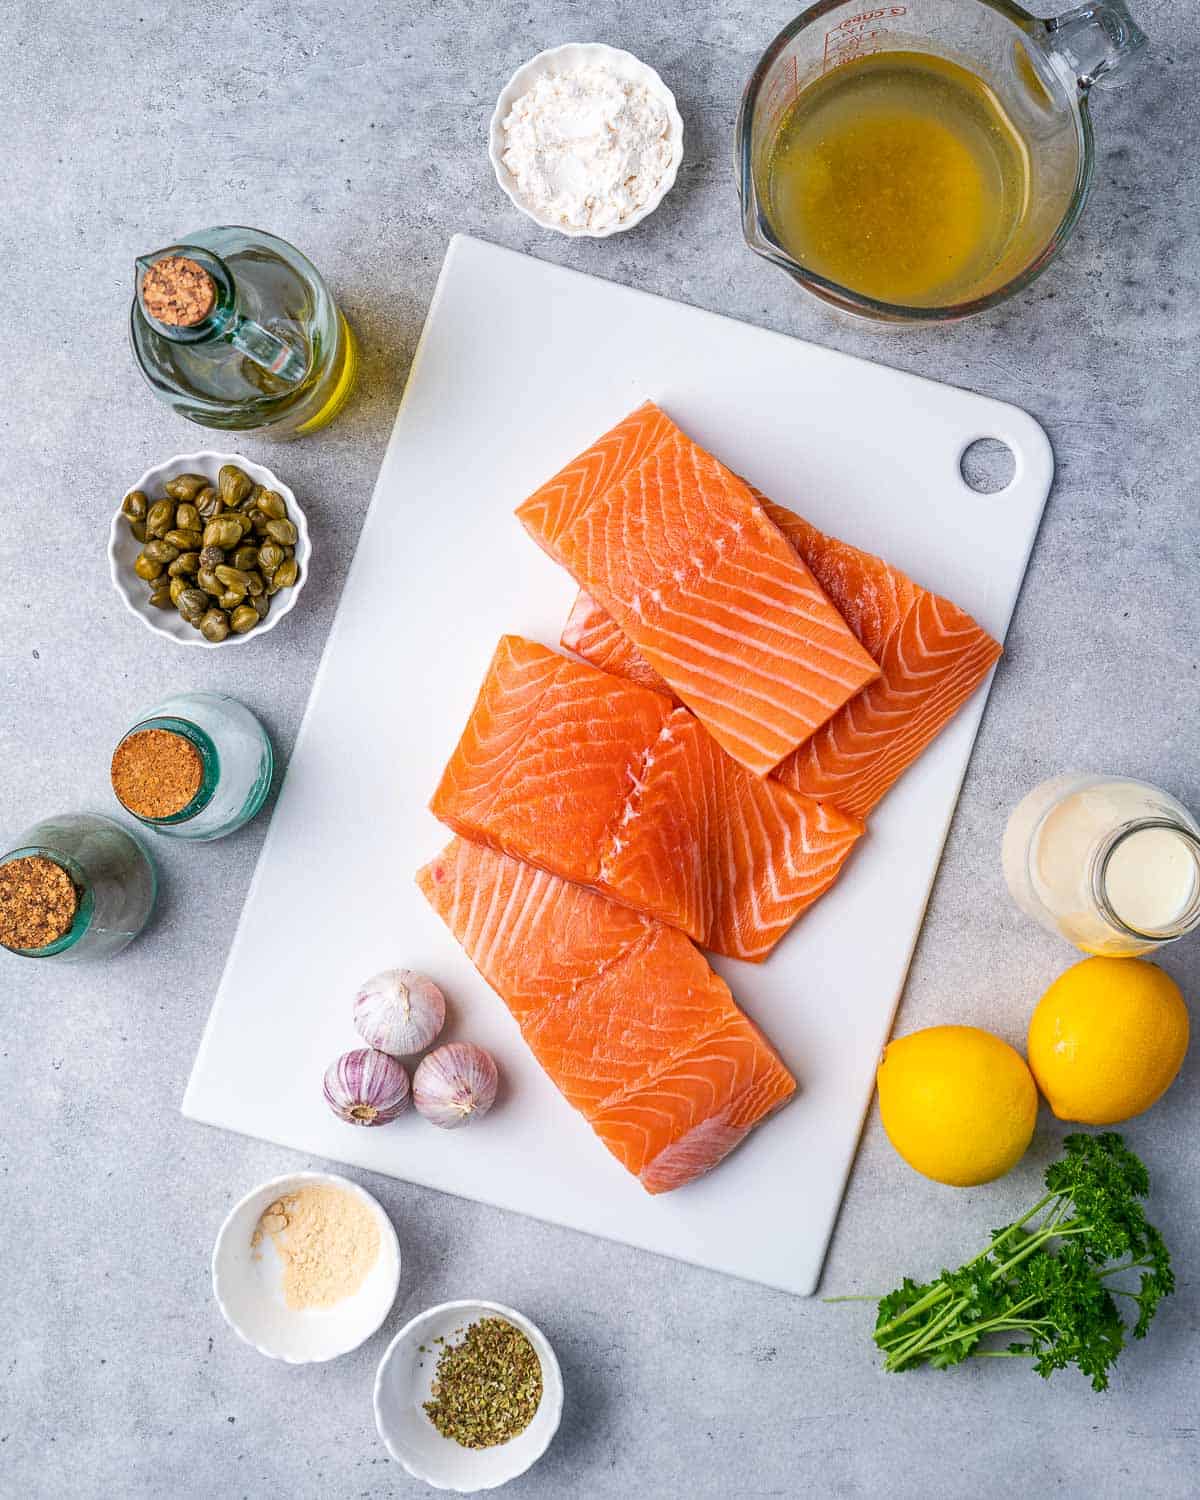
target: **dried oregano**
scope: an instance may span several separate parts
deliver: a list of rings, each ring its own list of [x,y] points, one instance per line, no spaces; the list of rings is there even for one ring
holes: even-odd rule
[[[441,1347],[430,1397],[423,1408],[440,1434],[468,1448],[485,1448],[504,1443],[519,1435],[531,1422],[539,1406],[543,1390],[540,1360],[525,1334],[502,1318],[489,1317],[470,1325],[459,1343]]]

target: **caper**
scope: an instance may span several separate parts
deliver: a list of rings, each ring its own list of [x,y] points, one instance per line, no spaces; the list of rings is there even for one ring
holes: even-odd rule
[[[252,629],[259,623],[260,617],[256,609],[249,605],[242,605],[233,611],[230,620],[230,627],[235,633],[242,634]]]
[[[282,496],[272,491],[264,491],[257,501],[257,508],[270,519],[285,519],[287,515],[287,508]]]
[[[148,498],[145,493],[139,490],[135,490],[128,493],[122,502],[121,511],[130,521],[141,521],[145,519],[149,505]]]
[[[198,571],[200,554],[194,550],[183,553],[168,565],[167,572],[171,578],[195,575]]]
[[[140,543],[144,543],[147,539],[147,529],[144,521],[131,521],[129,522],[130,530],[136,540]]]
[[[258,565],[264,574],[269,575],[285,560],[285,550],[276,542],[268,540],[263,542],[258,551]]]
[[[259,498],[266,492],[263,486],[259,484],[254,484],[252,489],[243,504],[242,508],[249,511],[257,507]]]
[[[172,607],[172,602],[169,587],[163,587],[157,581],[152,588],[149,597],[149,602],[153,607],[161,609],[168,609]]]
[[[260,620],[266,618],[270,605],[270,600],[266,592],[248,598],[248,603],[255,609],[259,616]]]
[[[193,501],[195,496],[210,483],[203,474],[187,473],[175,477],[164,485],[164,490],[167,496],[177,501]]]
[[[202,520],[211,519],[219,511],[221,504],[220,497],[216,488],[209,484],[192,498]]]
[[[237,546],[242,539],[242,527],[231,517],[222,516],[209,522],[203,532],[203,542],[205,546],[215,546],[226,550]]]
[[[249,517],[242,511],[222,508],[213,519],[226,521],[238,526],[243,537],[251,532],[253,524]]]
[[[210,597],[202,589],[192,586],[181,590],[176,599],[176,605],[180,613],[189,624],[197,625],[211,607]]]
[[[265,590],[265,581],[262,575],[256,570],[251,570],[246,573],[247,587],[247,594],[252,597],[261,596]]]
[[[227,611],[231,611],[239,606],[245,600],[245,594],[235,589],[225,589],[217,598],[217,603],[220,608]]]
[[[208,595],[220,595],[224,590],[223,586],[212,571],[201,566],[198,571],[196,580],[198,587],[204,590]]]
[[[134,564],[134,571],[138,577],[151,582],[157,579],[163,571],[163,563],[149,557],[144,550],[138,556]]]
[[[148,541],[143,549],[143,555],[161,564],[165,565],[175,560],[180,554],[181,549],[163,539]]]
[[[294,523],[286,519],[269,519],[266,528],[267,534],[274,540],[283,545],[294,545],[298,538],[298,532]]]
[[[213,571],[218,579],[224,584],[227,589],[240,589],[243,596],[247,591],[247,574],[235,567],[224,565],[218,565]]]
[[[272,580],[277,589],[293,586],[297,580],[299,570],[295,558],[285,559],[274,572]]]
[[[189,586],[188,580],[181,576],[170,577],[169,590],[169,598],[172,605],[178,607],[178,602],[182,593],[188,590]]]
[[[223,549],[217,546],[207,545],[202,548],[200,554],[200,567],[211,570],[224,561],[225,554]]]
[[[249,514],[254,534],[260,538],[265,538],[270,520],[263,512],[256,510]]]
[[[201,530],[203,524],[199,511],[195,505],[190,503],[182,503],[176,507],[174,525],[178,528]]]
[[[233,565],[240,570],[246,572],[257,568],[259,564],[259,549],[252,544],[245,543],[234,551],[232,561]]]
[[[160,537],[171,527],[174,516],[174,507],[169,500],[160,500],[151,505],[146,516],[147,531],[151,537]]]
[[[194,550],[200,546],[202,533],[199,529],[183,528],[173,528],[165,533],[163,540],[183,551]]]
[[[229,633],[229,619],[224,611],[211,607],[204,615],[200,621],[199,628],[206,640],[215,643],[223,641]]]
[[[254,488],[254,482],[236,465],[223,465],[218,473],[218,485],[222,501],[227,507],[236,508]]]

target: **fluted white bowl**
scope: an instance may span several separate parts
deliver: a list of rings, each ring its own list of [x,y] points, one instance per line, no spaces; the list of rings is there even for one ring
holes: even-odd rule
[[[182,645],[215,649],[256,640],[270,631],[295,608],[308,576],[311,547],[306,517],[292,490],[265,466],[235,454],[206,450],[175,456],[147,470],[129,489],[143,491],[152,503],[163,495],[163,485],[184,473],[203,473],[215,486],[220,468],[227,463],[237,465],[255,482],[282,495],[298,533],[294,554],[300,573],[295,585],[272,596],[267,617],[254,629],[242,635],[230,633],[223,642],[211,642],[183,620],[176,610],[161,610],[149,604],[147,584],[134,573],[134,563],[141,548],[119,506],[111,524],[108,555],[113,585],[128,611],[155,634]]]
[[[302,1172],[270,1180],[250,1191],[230,1212],[217,1236],[212,1257],[213,1295],[224,1318],[237,1335],[265,1356],[291,1364],[327,1361],[357,1348],[378,1330],[393,1305],[399,1285],[401,1258],[397,1237],[389,1217],[377,1200],[359,1185],[337,1174]],[[333,1186],[354,1195],[368,1207],[380,1230],[379,1256],[357,1292],[328,1307],[289,1310],[283,1297],[281,1264],[267,1237],[255,1253],[250,1241],[260,1216],[276,1199],[311,1185]]]
[[[380,1362],[374,1389],[374,1406],[377,1429],[390,1455],[412,1476],[438,1489],[467,1493],[499,1487],[528,1470],[546,1451],[560,1424],[564,1389],[557,1359],[547,1339],[531,1321],[509,1307],[489,1301],[462,1300],[440,1304],[413,1318],[395,1337]],[[422,1408],[429,1398],[437,1362],[439,1336],[451,1343],[459,1331],[484,1317],[501,1317],[526,1334],[541,1363],[543,1393],[536,1415],[524,1431],[507,1443],[484,1449],[470,1449],[440,1435]]]
[[[489,126],[489,155],[498,183],[515,207],[541,226],[570,237],[602,238],[630,229],[647,218],[659,205],[674,184],[683,156],[683,123],[674,96],[659,74],[632,54],[600,43],[571,43],[543,51],[518,68],[500,94]],[[667,110],[672,159],[651,197],[639,208],[618,223],[599,228],[566,226],[536,209],[521,196],[515,179],[503,161],[504,141],[503,122],[515,102],[547,74],[565,72],[592,64],[602,65],[623,79],[642,84]]]

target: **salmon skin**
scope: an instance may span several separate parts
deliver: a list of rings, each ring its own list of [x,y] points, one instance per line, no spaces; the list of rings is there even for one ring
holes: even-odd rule
[[[824,534],[791,511],[760,497],[768,516],[799,553],[870,655],[879,662],[883,673],[781,764],[774,774],[792,789],[839,807],[850,816],[865,818],[975,691],[1002,653],[1002,647],[956,604],[917,585],[902,572],[874,556]],[[561,643],[598,667],[669,695],[671,690],[612,617],[586,593],[580,593],[564,630]]]
[[[416,877],[428,901],[511,1012],[536,1059],[570,1104],[581,1113],[610,1152],[652,1194],[679,1188],[717,1165],[751,1130],[795,1092],[795,1080],[751,1021],[739,1011],[727,987],[684,935],[583,888],[483,846],[456,839]]]
[[[516,636],[505,636],[498,645],[469,721],[429,805],[436,816],[460,835],[588,887],[680,930],[715,952],[752,961],[763,960],[796,919],[834,882],[864,827],[860,821],[769,779],[755,777],[727,755],[689,712],[658,694]]]
[[[727,751],[756,775],[765,775],[881,673],[879,667],[854,636],[801,558],[780,534],[749,487],[693,441],[651,403],[637,410],[537,491],[517,512],[524,525],[616,621],[648,663]]]

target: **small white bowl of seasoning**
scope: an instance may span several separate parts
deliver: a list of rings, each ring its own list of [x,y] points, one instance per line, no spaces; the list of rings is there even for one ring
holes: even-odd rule
[[[217,1236],[212,1257],[213,1295],[227,1323],[241,1338],[265,1356],[293,1364],[327,1361],[355,1349],[378,1330],[394,1303],[399,1284],[401,1257],[395,1230],[382,1206],[364,1188],[337,1174],[303,1172],[267,1181],[246,1195],[231,1211]]]
[[[683,156],[683,124],[674,96],[656,71],[628,52],[598,43],[573,43],[543,51],[516,71],[500,95],[489,127],[489,156],[499,185],[516,207],[540,226],[571,237],[604,237],[632,228],[655,210],[673,185]]]
[[[171,608],[158,608],[149,603],[149,585],[134,573],[134,565],[143,545],[131,531],[129,519],[119,506],[111,521],[108,553],[111,580],[126,609],[155,634],[180,644],[213,650],[260,638],[273,629],[295,607],[307,578],[311,557],[311,545],[306,517],[292,490],[265,466],[235,454],[206,450],[175,456],[145,471],[130,490],[143,492],[151,503],[163,497],[165,484],[184,475],[201,474],[215,487],[222,466],[232,465],[241,469],[254,483],[281,496],[297,533],[294,551],[298,572],[296,584],[278,590],[270,599],[268,613],[255,628],[243,634],[231,632],[221,641],[210,641]]]
[[[390,1455],[413,1477],[439,1489],[467,1493],[496,1488],[523,1474],[545,1453],[559,1426],[563,1401],[563,1383],[557,1359],[547,1339],[530,1320],[509,1307],[490,1301],[463,1300],[440,1304],[413,1318],[394,1338],[380,1363],[373,1392],[376,1427]],[[480,1339],[479,1358],[491,1369],[511,1369],[512,1384],[502,1418],[482,1414],[480,1427],[475,1427],[471,1403],[471,1339]],[[506,1440],[475,1448],[443,1434],[442,1428],[494,1438],[496,1420],[513,1427],[524,1419],[525,1425]],[[440,1374],[446,1388],[437,1393],[436,1425],[425,1404],[435,1400],[433,1387]],[[446,1351],[459,1356],[457,1369],[452,1375],[442,1360]],[[528,1384],[540,1369],[540,1397]],[[536,1371],[528,1350],[536,1357]]]

